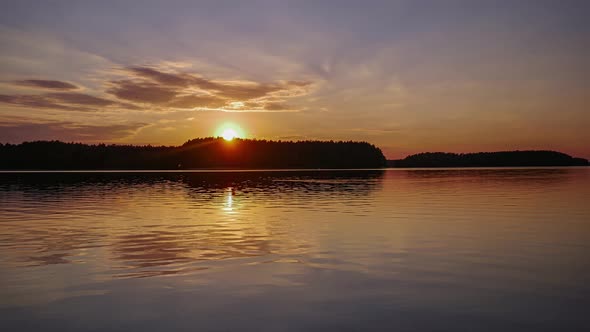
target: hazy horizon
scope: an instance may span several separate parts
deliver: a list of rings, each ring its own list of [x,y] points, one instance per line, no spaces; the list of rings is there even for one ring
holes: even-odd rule
[[[56,140],[95,143],[178,145],[192,138],[219,135],[220,128],[232,126],[245,138],[280,140],[363,140],[380,147],[389,160],[425,151],[466,152],[520,150],[554,150],[590,160],[590,113],[587,87],[590,23],[586,18],[590,5],[587,1],[564,1],[362,1],[315,2],[305,1],[257,1],[250,3],[231,1],[144,1],[58,2],[4,1],[0,19],[0,143],[39,140]]]

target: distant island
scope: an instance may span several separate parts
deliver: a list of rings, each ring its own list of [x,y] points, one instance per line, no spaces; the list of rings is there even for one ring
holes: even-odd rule
[[[415,154],[399,160],[387,160],[388,167],[495,167],[515,167],[538,166],[589,166],[588,160],[581,158],[576,158],[563,153],[554,151],[533,150],[531,151],[511,151],[489,152],[467,153],[458,154],[454,153],[432,152]]]
[[[9,170],[57,170],[160,169],[164,170],[179,169],[247,169],[266,168],[270,169],[283,168],[378,168],[386,167],[386,159],[380,149],[373,145],[365,142],[343,141],[273,141],[236,138],[230,141],[219,138],[210,137],[190,140],[180,146],[147,146],[68,143],[57,141],[38,141],[19,144],[0,144],[0,169]]]

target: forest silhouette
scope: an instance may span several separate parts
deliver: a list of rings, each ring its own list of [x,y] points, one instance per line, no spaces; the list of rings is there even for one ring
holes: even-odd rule
[[[341,141],[277,141],[238,139],[227,141],[221,138],[208,137],[189,140],[181,146],[145,146],[66,143],[58,141],[38,141],[19,144],[0,144],[0,169],[182,169],[192,169],[213,168],[217,169],[288,168],[378,168],[386,166],[386,160],[380,149],[373,145],[365,142]]]
[[[554,151],[536,150],[530,150],[528,151],[511,151],[489,152],[467,153],[460,154],[440,152],[431,152],[415,154],[400,160],[388,160],[388,167],[515,167],[538,166],[588,166],[588,160],[581,158],[575,158],[564,153]]]
[[[237,138],[228,142],[222,138],[208,137],[189,140],[181,146],[146,146],[69,143],[57,141],[37,141],[18,144],[0,144],[0,169],[54,170],[121,169],[171,170],[176,169],[299,169],[327,169],[401,167],[499,167],[522,166],[588,166],[588,160],[581,158],[575,158],[563,153],[554,151],[511,151],[466,153],[462,154],[438,152],[431,152],[415,154],[399,160],[387,160],[379,148],[366,142],[342,141],[275,141]]]

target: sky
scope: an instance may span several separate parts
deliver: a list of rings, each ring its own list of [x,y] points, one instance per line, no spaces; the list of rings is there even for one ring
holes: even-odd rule
[[[3,1],[0,13],[0,143],[45,140],[166,145],[178,145],[192,138],[219,135],[219,128],[234,127],[246,138],[293,140],[362,140],[378,145],[389,159],[427,151],[473,152],[523,149],[551,149],[590,159],[590,19],[590,0],[484,1],[418,0],[404,1],[148,1]]]

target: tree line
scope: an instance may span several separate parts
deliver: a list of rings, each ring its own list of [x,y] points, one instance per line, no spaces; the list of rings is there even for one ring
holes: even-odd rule
[[[379,148],[366,142],[343,141],[275,141],[248,139],[235,139],[229,142],[221,138],[208,137],[189,140],[181,146],[146,146],[70,143],[55,141],[37,141],[18,144],[0,144],[0,169],[62,169],[66,170],[77,169],[187,169],[212,168],[376,168],[385,166],[386,160]]]
[[[434,152],[421,153],[412,155],[400,160],[388,160],[388,167],[486,167],[551,166],[588,166],[588,160],[581,158],[575,158],[564,153],[553,151],[533,150],[531,151],[512,151],[490,152],[467,153],[455,154],[457,153]]]

